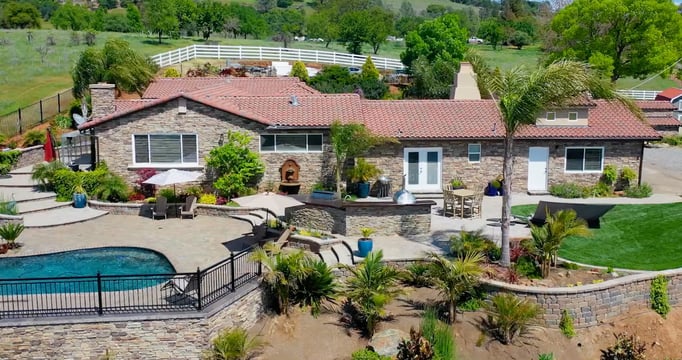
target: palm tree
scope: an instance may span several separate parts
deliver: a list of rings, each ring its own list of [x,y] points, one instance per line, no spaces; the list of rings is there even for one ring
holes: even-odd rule
[[[510,228],[513,168],[513,151],[514,137],[518,130],[525,125],[535,124],[539,113],[549,108],[560,108],[570,105],[571,101],[582,96],[591,95],[597,98],[618,100],[641,118],[641,111],[629,100],[617,94],[612,84],[599,78],[597,74],[590,70],[588,64],[572,61],[560,60],[530,72],[520,66],[508,71],[491,71],[478,54],[470,53],[468,57],[478,76],[477,80],[482,93],[491,97],[497,102],[505,130],[503,170],[503,204],[501,221],[502,243],[501,265],[510,266],[509,232]]]
[[[384,307],[402,292],[397,286],[401,274],[399,270],[392,266],[388,266],[382,262],[383,256],[383,252],[380,250],[376,252],[370,252],[362,263],[355,267],[343,266],[351,274],[347,280],[345,294],[350,301],[356,306],[366,326],[365,331],[370,338],[373,335],[380,319],[384,314]]]
[[[323,305],[328,304],[335,305],[335,297],[338,293],[337,284],[332,269],[322,260],[306,257],[303,262],[304,274],[296,292],[296,300],[302,306],[310,306],[312,315],[316,317],[320,312]]]
[[[449,321],[454,324],[456,317],[456,308],[459,298],[466,292],[472,289],[477,283],[484,270],[480,265],[484,260],[484,255],[479,252],[471,252],[452,260],[448,259],[439,254],[431,253],[427,256],[432,261],[431,265],[430,274],[435,281],[435,285],[447,300],[449,307]]]
[[[276,297],[277,310],[287,316],[290,305],[290,301],[298,285],[305,275],[305,270],[303,266],[305,255],[302,250],[284,253],[278,246],[273,243],[268,243],[262,248],[256,249],[250,258],[252,261],[261,263],[265,269],[262,279],[262,285]]]
[[[531,232],[533,243],[533,247],[535,254],[540,260],[542,277],[545,278],[549,275],[551,261],[556,255],[564,239],[570,236],[588,236],[591,234],[585,220],[577,217],[576,212],[571,209],[558,211],[551,216],[548,214],[546,218],[546,223],[542,226],[531,225]]]

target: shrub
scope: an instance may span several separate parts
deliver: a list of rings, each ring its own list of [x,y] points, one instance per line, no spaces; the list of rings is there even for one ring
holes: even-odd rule
[[[612,165],[606,165],[603,169],[602,174],[600,178],[600,181],[608,186],[614,185],[618,177],[618,172],[616,166]]]
[[[518,258],[514,266],[514,268],[520,276],[524,276],[528,278],[538,279],[542,277],[540,272],[540,268],[536,265],[535,261],[531,256],[526,255]]]
[[[41,163],[34,165],[32,174],[31,179],[38,182],[41,189],[47,191],[53,189],[53,185],[55,174],[57,170],[68,169],[65,165],[59,161],[54,161],[47,163]]]
[[[144,168],[136,171],[137,179],[135,182],[141,192],[146,196],[153,196],[155,191],[156,186],[152,184],[144,184],[144,182],[153,176],[157,173],[155,169],[149,168]]]
[[[292,68],[289,76],[298,78],[302,81],[304,82],[308,82],[309,78],[308,71],[305,65],[302,61],[295,61],[292,66]]]
[[[561,317],[559,326],[561,331],[566,337],[571,338],[575,336],[575,332],[573,322],[573,317],[568,313],[569,312],[565,309],[562,310],[562,315]]]
[[[431,360],[434,356],[434,352],[429,341],[421,335],[423,333],[412,328],[410,330],[410,340],[403,340],[399,343],[398,348],[397,360]]]
[[[626,166],[621,169],[621,171],[619,175],[619,181],[625,189],[629,188],[633,181],[637,178],[637,174],[634,170],[629,167]]]
[[[23,146],[25,147],[43,144],[44,143],[46,138],[46,134],[44,132],[36,130],[30,130],[24,135],[23,140]]]
[[[100,178],[97,185],[91,193],[94,197],[101,201],[118,202],[124,201],[128,198],[129,190],[128,185],[122,177],[111,173],[108,173]],[[141,193],[140,196],[145,197]]]
[[[561,184],[551,185],[549,189],[550,194],[557,197],[564,198],[582,198],[587,197],[583,187],[577,184],[571,183],[563,183]]]
[[[682,135],[675,135],[671,136],[667,136],[663,137],[662,142],[673,146],[677,146],[682,145]]]
[[[527,333],[530,326],[540,314],[541,310],[536,304],[523,300],[512,294],[504,293],[494,296],[490,304],[486,304],[485,309],[487,316],[483,321],[483,327],[487,329],[491,334],[494,337],[504,344],[510,344],[517,336],[521,336]]]
[[[16,248],[16,239],[20,236],[24,229],[24,225],[19,223],[9,222],[0,226],[0,235],[7,243],[10,249]]]
[[[302,275],[298,281],[294,295],[294,302],[298,302],[301,307],[308,306],[311,308],[311,314],[316,318],[321,311],[322,306],[326,304],[335,304],[335,298],[338,292],[337,284],[331,268],[323,261],[319,259],[305,258],[302,263]]]
[[[538,360],[554,360],[554,356],[553,353],[544,353],[539,355]]]
[[[174,203],[179,202],[179,198],[175,193],[174,189],[167,188],[165,189],[160,189],[158,192],[158,196],[162,196],[166,198],[168,203]]]
[[[450,237],[450,251],[453,256],[461,256],[468,253],[475,252],[484,254],[489,260],[494,261],[499,259],[501,254],[500,248],[491,240],[484,235],[482,229],[474,231],[465,231],[463,230],[457,235]]]
[[[71,201],[73,196],[73,190],[75,185],[80,181],[78,173],[74,172],[67,168],[63,168],[55,171],[51,181],[52,186],[53,190],[57,195],[57,201]]]
[[[625,191],[625,195],[626,197],[637,198],[643,198],[650,197],[652,194],[652,189],[650,185],[646,183],[642,183],[641,185],[636,186],[632,186],[626,189]]]
[[[426,287],[431,285],[433,281],[429,276],[428,271],[430,267],[427,263],[421,262],[416,262],[409,265],[403,275],[403,282],[408,285],[418,287]]]
[[[570,262],[565,262],[561,265],[565,268],[569,270],[576,270],[580,269],[580,266],[574,263]]]
[[[141,201],[146,199],[145,195],[137,192],[133,192],[128,196],[128,200],[131,201]]]
[[[72,119],[68,116],[62,114],[58,114],[55,118],[55,124],[58,128],[65,129],[70,129],[72,126]]]
[[[434,352],[434,359],[438,359],[443,360],[456,358],[456,347],[451,326],[439,320],[435,309],[431,308],[427,308],[422,317],[420,328],[425,338],[430,342]]]
[[[643,360],[646,358],[644,354],[646,350],[646,344],[642,342],[638,338],[633,335],[628,336],[627,334],[623,333],[614,334],[616,341],[614,345],[605,350],[601,350],[600,360]]]
[[[187,188],[186,188],[184,192],[185,194],[197,197],[198,198],[202,195],[202,191],[201,187],[197,186],[191,186]]]
[[[651,285],[650,294],[650,298],[651,306],[653,310],[664,318],[665,318],[671,309],[669,302],[668,293],[667,287],[668,281],[666,277],[662,275],[658,275],[657,277],[652,280]]]
[[[228,131],[226,136],[224,145],[212,149],[206,159],[207,165],[214,169],[217,175],[217,179],[212,186],[221,193],[219,194],[228,198],[228,199],[250,187],[254,187],[264,172],[264,166],[257,152],[252,151],[249,147],[252,138],[246,133]]]
[[[217,201],[217,199],[215,195],[211,194],[202,194],[199,198],[198,203],[203,204],[215,205]]]
[[[12,150],[8,151],[4,151],[0,152],[0,175],[6,175],[12,169],[14,165],[16,165],[18,161],[21,156],[21,152],[17,150]]]
[[[181,77],[181,75],[179,71],[177,69],[173,68],[166,68],[168,69],[164,70],[163,77],[166,78],[177,78]]]
[[[212,342],[211,349],[205,353],[205,358],[212,360],[237,360],[246,359],[263,347],[264,343],[257,338],[249,337],[248,333],[242,327],[230,330],[226,330],[220,333]]]
[[[593,197],[607,197],[611,196],[613,192],[611,186],[601,181],[592,187],[587,187],[590,191],[590,196]]]
[[[362,349],[356,351],[352,353],[351,358],[353,360],[389,360],[392,358],[387,356],[382,356],[375,352],[371,350],[367,349]]]

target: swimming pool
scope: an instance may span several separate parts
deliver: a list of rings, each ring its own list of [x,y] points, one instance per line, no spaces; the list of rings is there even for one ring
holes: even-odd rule
[[[0,259],[0,295],[46,293],[69,292],[84,292],[97,291],[97,287],[101,286],[103,291],[115,291],[136,289],[153,286],[167,280],[170,274],[175,273],[175,269],[165,256],[157,252],[147,249],[131,247],[105,247],[100,248],[76,250],[42,255],[19,257],[4,257]],[[69,280],[48,278],[63,278],[65,277],[89,277],[87,278]],[[98,286],[96,277],[99,271],[103,278]],[[41,279],[22,281],[7,281],[7,279]],[[141,277],[137,275],[160,275]],[[126,276],[124,277],[108,277],[110,276]]]

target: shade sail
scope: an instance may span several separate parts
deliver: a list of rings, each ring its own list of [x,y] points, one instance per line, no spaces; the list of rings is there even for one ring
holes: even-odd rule
[[[616,205],[610,204],[590,204],[568,203],[561,203],[540,201],[533,217],[530,221],[537,226],[542,226],[545,222],[548,211],[551,217],[556,212],[562,210],[571,209],[575,211],[578,218],[584,219],[587,223],[589,228],[600,228],[600,217],[614,207]]]

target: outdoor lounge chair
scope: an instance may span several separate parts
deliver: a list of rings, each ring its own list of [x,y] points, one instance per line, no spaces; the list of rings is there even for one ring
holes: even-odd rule
[[[167,200],[166,198],[162,196],[158,196],[156,200],[156,202],[153,208],[152,209],[152,219],[163,216],[165,220],[166,218],[167,220]]]
[[[541,226],[545,224],[547,214],[552,215],[556,212],[562,210],[571,209],[575,211],[578,218],[584,219],[587,223],[589,228],[600,228],[600,217],[615,206],[611,204],[590,204],[568,203],[561,203],[540,201],[534,215],[529,221],[537,226]]]
[[[177,277],[172,278],[162,286],[161,290],[172,290],[174,293],[174,295],[184,295],[188,296],[193,292],[197,292],[199,284],[197,275],[198,274],[194,273],[190,275],[185,275]]]
[[[197,204],[197,200],[196,196],[188,196],[184,205],[184,206],[180,207],[180,217],[181,219],[186,216],[191,216],[193,220],[196,215]]]

